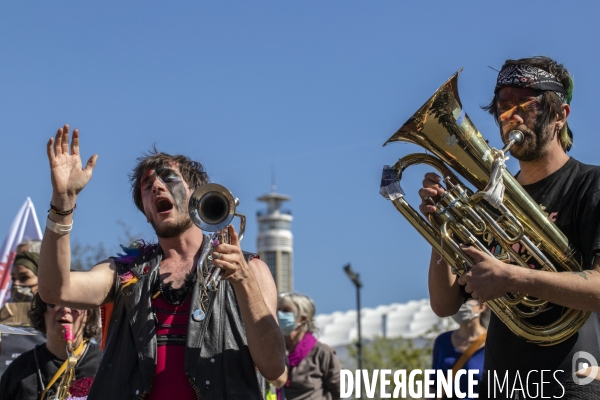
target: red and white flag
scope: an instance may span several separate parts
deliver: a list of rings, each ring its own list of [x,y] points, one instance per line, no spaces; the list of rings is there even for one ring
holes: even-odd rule
[[[11,285],[11,269],[18,244],[27,240],[42,240],[42,235],[41,231],[33,203],[29,197],[28,197],[16,216],[0,249],[0,308],[7,299],[7,294]]]

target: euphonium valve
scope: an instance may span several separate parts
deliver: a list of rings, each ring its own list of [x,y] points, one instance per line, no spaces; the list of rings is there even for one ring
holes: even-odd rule
[[[565,236],[505,168],[504,162],[508,149],[523,140],[523,132],[511,131],[503,149],[491,149],[462,108],[457,89],[458,72],[442,85],[434,94],[384,145],[393,142],[409,142],[423,147],[429,154],[415,153],[402,157],[392,166],[384,166],[380,191],[444,259],[456,274],[461,275],[474,265],[474,261],[461,250],[461,245],[473,246],[504,262],[512,262],[524,268],[529,268],[528,262],[513,247],[518,246],[526,251],[542,270],[554,272],[563,271],[581,271],[581,267],[573,255]],[[551,308],[547,301],[531,297],[524,293],[507,293],[499,298],[486,303],[513,333],[540,345],[551,345],[562,342],[576,333],[589,317],[589,312],[563,308],[563,312],[553,321],[545,325],[534,324],[528,320]],[[430,199],[438,211],[426,219],[406,201],[400,182],[404,171],[415,164],[426,164],[435,168],[444,176],[446,191],[437,204]],[[485,244],[494,240],[503,250],[502,255],[492,255]],[[450,168],[475,188],[475,192],[450,173]]]

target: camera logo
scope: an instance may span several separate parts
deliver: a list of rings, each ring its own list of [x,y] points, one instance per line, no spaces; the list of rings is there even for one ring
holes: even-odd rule
[[[592,382],[595,378],[598,373],[598,363],[595,357],[591,354],[587,352],[583,351],[578,351],[573,355],[572,362],[572,377],[574,382],[579,385],[586,385]],[[576,372],[590,368],[591,367],[590,373],[585,377],[581,377],[577,376]]]

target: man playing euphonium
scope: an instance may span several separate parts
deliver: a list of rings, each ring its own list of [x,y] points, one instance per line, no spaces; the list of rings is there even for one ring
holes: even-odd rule
[[[569,73],[562,65],[547,57],[535,57],[519,60],[507,60],[499,73],[493,99],[484,109],[495,117],[504,143],[512,130],[521,130],[525,141],[512,147],[509,153],[519,161],[520,171],[516,178],[526,191],[544,210],[566,236],[583,268],[582,272],[553,272],[540,271],[533,258],[529,258],[530,269],[504,263],[470,246],[463,251],[477,263],[471,270],[457,279],[446,262],[437,263],[441,255],[433,251],[429,272],[429,289],[433,311],[442,317],[455,314],[467,297],[472,297],[481,303],[498,298],[509,292],[524,293],[550,302],[549,309],[527,321],[534,324],[544,325],[560,316],[564,307],[587,311],[600,311],[600,185],[600,167],[583,164],[566,154],[573,142],[573,135],[567,124],[574,83]],[[493,398],[494,373],[501,381],[508,372],[508,398],[530,398],[543,396],[576,399],[600,398],[600,383],[596,380],[582,387],[573,380],[572,360],[576,352],[585,351],[600,361],[596,314],[592,314],[586,324],[575,334],[564,342],[550,346],[541,346],[529,342],[511,332],[496,315],[492,315],[485,350],[484,376],[480,388],[480,398]],[[436,174],[428,173],[418,194],[423,199],[419,209],[425,216],[436,211],[428,197],[438,200],[444,191]],[[491,239],[485,243],[494,255],[497,243]],[[495,398],[506,398],[507,390],[500,395],[497,389]],[[513,387],[527,389],[513,391]],[[525,249],[516,249],[522,255]]]

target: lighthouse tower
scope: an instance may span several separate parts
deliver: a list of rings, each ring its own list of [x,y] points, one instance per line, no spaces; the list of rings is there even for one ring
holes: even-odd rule
[[[260,211],[256,214],[259,226],[259,232],[257,238],[257,250],[260,257],[268,266],[272,274],[277,287],[278,293],[293,292],[293,236],[291,230],[291,222],[293,218],[290,211],[285,211],[280,209],[281,204],[291,199],[289,196],[276,193],[273,185],[271,193],[261,196],[257,200],[267,203],[267,212]]]

